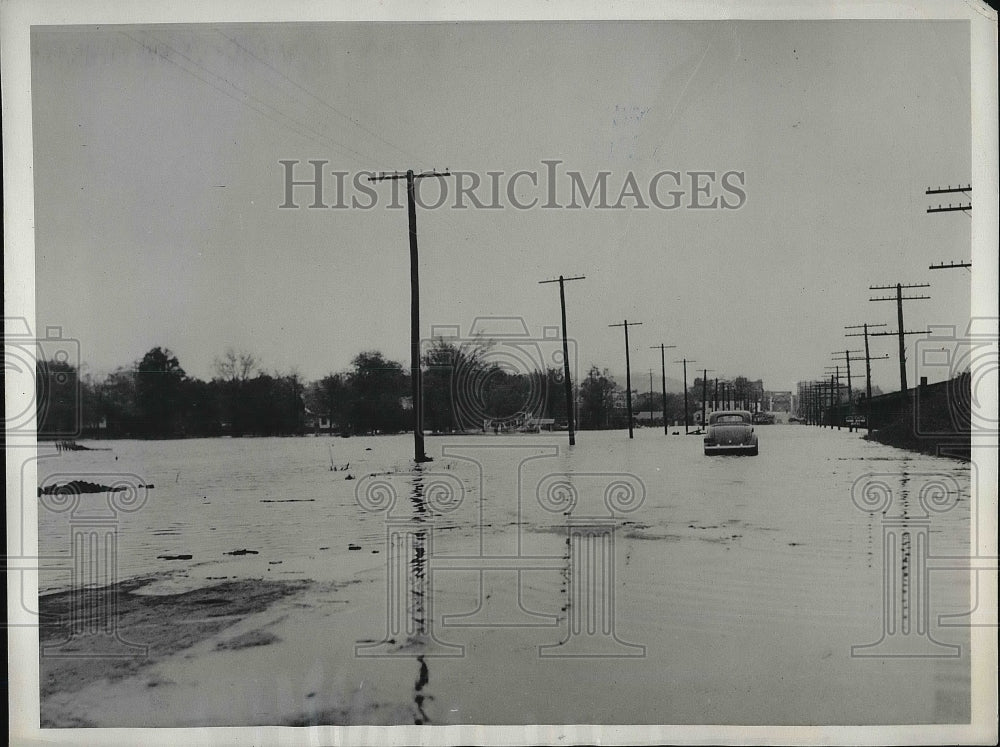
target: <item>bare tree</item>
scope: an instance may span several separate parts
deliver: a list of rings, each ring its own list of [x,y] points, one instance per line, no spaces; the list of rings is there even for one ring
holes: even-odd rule
[[[213,366],[218,379],[229,381],[245,381],[261,371],[259,361],[255,355],[242,349],[238,351],[229,346],[223,355],[215,358]]]

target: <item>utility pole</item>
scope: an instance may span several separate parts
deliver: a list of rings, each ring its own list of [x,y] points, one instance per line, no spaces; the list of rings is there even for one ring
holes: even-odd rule
[[[971,212],[972,208],[971,199],[972,188],[970,184],[965,187],[960,186],[953,188],[950,186],[943,188],[928,188],[925,192],[926,195],[953,193],[961,193],[967,196],[970,200],[968,204],[960,204],[953,206],[950,202],[946,208],[939,204],[937,208],[928,207],[927,213],[939,213],[956,211]]]
[[[411,381],[413,405],[414,431],[414,459],[417,463],[431,461],[424,450],[423,417],[422,378],[420,358],[419,289],[418,254],[415,201],[415,179],[430,177],[442,178],[451,175],[447,169],[444,173],[434,171],[414,174],[413,170],[408,170],[404,175],[397,172],[369,177],[369,181],[373,182],[406,178],[407,188],[411,289]]]
[[[902,288],[919,288],[930,287],[929,284],[910,284],[906,285],[898,283],[894,286],[869,286],[869,290],[882,290],[895,288],[896,292],[895,297],[890,296],[870,298],[869,301],[890,301],[895,300],[897,304],[898,330],[893,332],[872,333],[872,336],[898,335],[901,392],[906,392],[907,388],[904,336],[910,334],[927,334],[927,331],[904,331],[902,300],[928,300],[930,296],[912,296],[906,297],[902,295]]]
[[[620,324],[612,324],[607,326],[612,327],[624,327],[625,346],[626,358],[626,394],[629,438],[634,439],[631,392],[630,363],[628,328],[630,324],[627,319]],[[642,322],[632,322],[631,326],[637,326],[642,324]]]
[[[713,411],[717,410],[719,409],[718,405],[719,387],[718,377],[716,377],[714,381],[713,407]]]
[[[567,327],[564,282],[585,279],[585,276],[580,276],[564,278],[561,274],[557,280],[539,281],[539,285],[558,281],[560,297],[563,345],[564,384],[567,411],[569,446],[575,445],[574,404],[573,398],[568,349]]]
[[[688,435],[689,421],[689,402],[686,372],[686,366],[688,362],[698,362],[684,358],[682,361],[674,361],[674,363],[683,363],[684,389],[684,400],[685,422],[685,435]]]
[[[649,391],[648,400],[650,416],[650,427],[653,422],[653,369],[649,369]]]
[[[851,363],[851,352],[856,354],[862,352],[859,350],[844,350],[845,359],[835,358],[833,360],[846,360],[846,365],[849,408],[849,431],[853,431],[854,427],[853,419],[855,414],[854,409],[854,403],[852,383]]]
[[[711,369],[703,369],[702,386],[702,430],[706,429],[707,425],[707,415],[706,411],[707,405],[707,374]]]
[[[666,402],[665,363],[664,350],[667,348],[675,348],[675,345],[665,345],[661,343],[659,346],[651,346],[651,349],[659,348],[661,353],[661,361],[662,405],[664,424],[664,434],[668,435],[668,427],[666,415]]]
[[[841,428],[840,419],[838,415],[841,402],[840,371],[839,365],[824,367],[828,370],[833,369],[835,374],[835,388],[831,395],[831,403],[836,408],[831,413],[831,419],[836,421],[836,426],[839,431]],[[834,384],[832,379],[831,384]],[[833,424],[831,421],[831,428]]]
[[[830,408],[828,413],[829,417],[831,430],[832,430],[835,417],[834,392],[834,377],[831,373],[830,382],[830,402],[829,406]]]
[[[888,325],[884,324],[870,324],[866,323],[861,325],[856,325],[846,326],[845,329],[863,329],[863,333],[854,333],[846,334],[847,337],[864,336],[866,371],[866,424],[867,434],[870,435],[871,431],[871,400],[872,396],[871,385],[871,368],[870,364],[873,359],[870,354],[869,343],[869,334],[868,330],[873,327],[884,327]],[[875,359],[889,359],[888,354]]]

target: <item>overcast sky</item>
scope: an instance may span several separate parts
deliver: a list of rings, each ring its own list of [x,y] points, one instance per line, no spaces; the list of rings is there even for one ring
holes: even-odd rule
[[[871,284],[930,282],[929,299],[904,304],[906,328],[968,324],[970,273],[964,270],[927,271],[931,263],[970,258],[970,218],[962,212],[927,215],[927,187],[970,182],[970,35],[967,22],[829,21],[825,22],[722,22],[363,24],[36,28],[32,34],[37,326],[56,325],[80,341],[83,360],[94,374],[129,364],[155,345],[172,348],[189,374],[208,379],[214,358],[230,346],[255,352],[267,370],[296,370],[309,379],[345,368],[359,351],[375,348],[404,363],[409,357],[409,271],[406,210],[392,207],[392,183],[379,183],[375,207],[310,209],[312,189],[295,188],[296,209],[285,209],[284,160],[298,160],[296,179],[312,177],[308,159],[326,160],[325,203],[339,200],[332,171],[348,172],[346,199],[371,200],[350,183],[361,170],[449,169],[481,175],[480,201],[491,203],[489,172],[500,172],[500,209],[455,206],[455,177],[443,207],[418,210],[423,335],[435,325],[458,326],[464,335],[478,316],[523,317],[532,337],[560,323],[557,286],[536,283],[560,274],[588,276],[567,286],[568,326],[580,363],[624,371],[623,333],[606,325],[626,319],[644,322],[631,332],[633,372],[641,383],[660,358],[650,345],[670,343],[668,375],[679,379],[684,355],[724,376],[744,374],[778,390],[820,374],[834,350],[863,346],[844,335],[843,325],[895,321],[895,304],[869,302]],[[625,197],[622,209],[541,208],[549,194],[545,160],[556,160],[555,203],[571,203],[569,171],[579,172],[588,186],[605,170],[611,205],[633,175],[640,197]],[[661,205],[679,188],[681,207],[667,210],[650,203],[650,179],[664,171],[680,172],[682,185],[659,181]],[[874,382],[886,389],[898,389],[898,366],[887,360],[873,366]],[[520,176],[513,197],[538,206],[517,210],[506,191],[512,174],[538,172],[538,187]],[[687,171],[718,172],[701,197],[693,194]],[[896,353],[895,337],[873,340],[873,353]],[[690,209],[690,201],[737,203],[736,209]],[[721,187],[724,172],[741,172],[737,191]],[[420,195],[432,203],[440,187],[427,179]]]

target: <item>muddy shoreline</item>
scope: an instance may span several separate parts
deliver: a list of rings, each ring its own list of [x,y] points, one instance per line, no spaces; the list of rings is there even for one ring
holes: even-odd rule
[[[147,587],[166,578],[163,574],[129,579],[110,586],[57,592],[39,596],[39,676],[42,726],[83,726],[58,722],[57,716],[47,712],[46,701],[59,694],[72,693],[100,680],[116,681],[131,676],[240,622],[250,615],[264,611],[278,600],[303,593],[314,585],[312,581],[253,579],[232,580],[178,593],[156,594],[142,593]],[[267,634],[240,635],[218,645],[234,649],[272,644],[277,639]]]

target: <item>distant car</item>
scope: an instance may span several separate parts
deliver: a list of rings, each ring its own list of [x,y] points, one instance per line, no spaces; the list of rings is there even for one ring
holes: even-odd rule
[[[775,417],[773,414],[765,412],[754,412],[752,415],[752,424],[775,424]]]
[[[757,436],[754,432],[751,412],[742,410],[712,412],[709,416],[707,433],[704,439],[704,451],[705,455],[732,453],[746,454],[756,456],[759,452]]]

